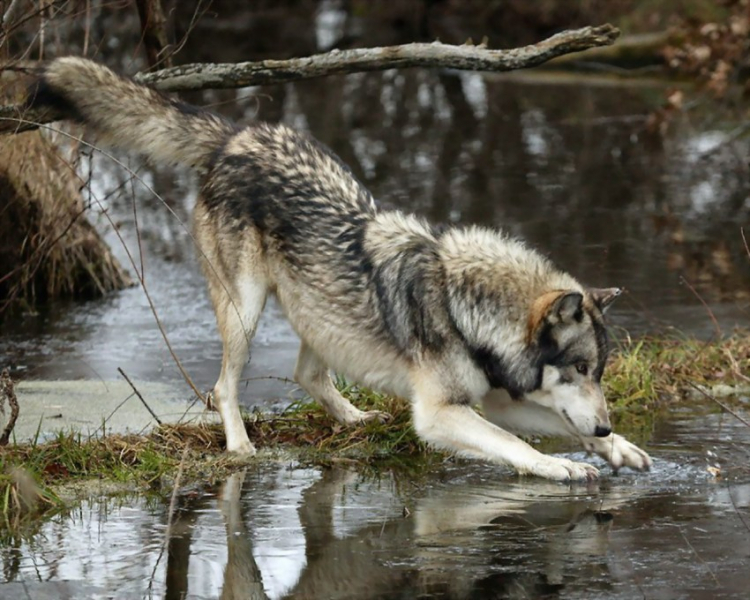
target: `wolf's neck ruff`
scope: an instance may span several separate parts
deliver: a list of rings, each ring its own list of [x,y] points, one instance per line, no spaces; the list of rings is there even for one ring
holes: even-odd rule
[[[257,124],[242,128],[203,109],[185,105],[88,60],[68,57],[49,62],[27,99],[28,106],[56,108],[69,118],[87,125],[102,143],[143,155],[154,162],[188,165],[200,175],[200,193],[193,216],[194,231],[224,347],[221,376],[213,389],[231,452],[254,453],[238,411],[239,382],[256,325],[268,294],[274,292],[302,342],[294,377],[338,421],[350,423],[384,416],[355,408],[332,386],[330,368],[356,382],[412,399],[416,431],[428,442],[469,455],[512,464],[518,470],[556,479],[590,477],[594,469],[545,457],[508,433],[478,417],[469,406],[487,398],[491,387],[509,393],[527,413],[499,404],[495,422],[520,423],[532,413],[555,422],[547,428],[584,439],[610,430],[599,381],[607,351],[601,313],[616,293],[612,290],[589,291],[533,250],[497,231],[479,227],[434,228],[419,218],[396,211],[377,211],[371,194],[336,155],[316,141],[283,125]]]

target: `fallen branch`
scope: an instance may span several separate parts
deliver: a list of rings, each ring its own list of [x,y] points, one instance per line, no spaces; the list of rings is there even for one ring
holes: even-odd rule
[[[237,63],[196,63],[135,75],[133,79],[163,91],[179,91],[235,88],[316,78],[336,74],[420,67],[492,72],[500,72],[535,67],[556,57],[588,49],[613,44],[619,35],[619,30],[610,24],[564,31],[538,43],[519,48],[503,50],[490,50],[484,45],[449,45],[438,42],[409,44],[389,47],[356,49],[341,51],[337,50],[300,58]],[[0,132],[19,132],[59,119],[60,115],[50,111],[34,111],[17,106],[0,106],[0,128]]]

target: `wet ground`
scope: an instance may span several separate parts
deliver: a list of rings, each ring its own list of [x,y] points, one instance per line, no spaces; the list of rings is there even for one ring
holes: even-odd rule
[[[321,470],[285,463],[257,465],[232,476],[217,489],[195,491],[179,497],[170,523],[168,498],[119,498],[88,501],[72,511],[36,525],[33,532],[9,541],[0,551],[3,574],[0,598],[344,598],[642,598],[747,598],[750,557],[750,428],[718,415],[687,413],[657,423],[648,448],[656,460],[651,473],[612,475],[606,466],[599,484],[571,486],[518,478],[499,467],[449,462],[434,472],[361,474],[343,467]],[[707,467],[720,468],[718,480]]]

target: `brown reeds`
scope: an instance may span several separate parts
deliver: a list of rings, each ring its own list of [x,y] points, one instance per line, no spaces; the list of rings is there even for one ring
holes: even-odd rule
[[[86,298],[98,296],[131,284],[131,280],[85,215],[87,208],[78,189],[78,181],[71,166],[65,163],[50,142],[36,131],[15,136],[4,136],[0,145],[0,195],[3,199],[0,218],[0,314],[11,305],[19,302],[31,306],[41,300],[64,297]]]
[[[40,131],[0,137],[0,274],[0,319],[10,306],[17,305],[32,307],[39,301],[61,297],[84,298],[95,297],[132,284],[131,280],[87,217],[88,207],[80,191],[83,186],[74,166],[63,157],[56,145]],[[23,93],[26,82],[15,73],[3,73],[0,83],[1,95],[5,99],[17,97]]]

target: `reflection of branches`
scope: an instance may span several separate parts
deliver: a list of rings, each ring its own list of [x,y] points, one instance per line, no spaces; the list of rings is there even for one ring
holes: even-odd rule
[[[176,476],[173,483],[173,489],[168,510],[166,530],[164,536],[164,540],[150,577],[147,589],[149,597],[152,597],[152,591],[157,569],[166,548],[168,548],[170,538],[172,537],[172,533],[178,493],[180,486],[185,464],[190,446],[189,441],[184,447],[183,452]]]
[[[338,74],[415,67],[437,68],[496,72],[535,67],[555,57],[595,47],[612,44],[619,35],[619,29],[608,24],[596,27],[589,27],[561,32],[536,44],[508,50],[491,50],[482,45],[478,46],[468,45],[457,46],[439,43],[415,43],[397,46],[341,51],[337,50],[301,58],[237,63],[197,63],[135,75],[134,80],[163,91],[178,91],[216,89],[231,89],[263,84],[286,82]],[[0,132],[17,132],[35,128],[37,124],[58,120],[62,115],[49,110],[33,111],[21,106],[0,106],[0,121],[24,116],[25,125],[12,120],[0,125]]]

